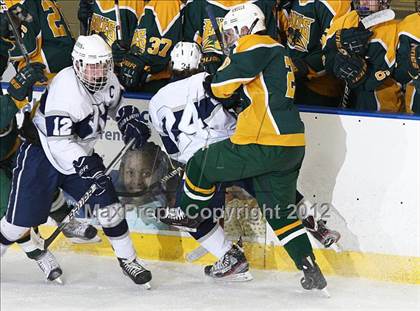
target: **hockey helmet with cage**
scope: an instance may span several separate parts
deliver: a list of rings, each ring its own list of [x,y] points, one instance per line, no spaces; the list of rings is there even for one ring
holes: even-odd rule
[[[202,55],[201,50],[198,44],[193,42],[183,42],[181,41],[176,44],[170,54],[171,58],[170,65],[171,63],[172,70],[180,71],[189,70],[199,69]]]
[[[390,5],[391,0],[353,0],[353,4],[354,8],[358,13],[360,17],[365,17],[382,10],[388,9]]]
[[[257,5],[248,2],[234,7],[225,15],[223,23],[223,32],[224,40],[228,48],[230,48],[234,46],[239,38],[245,35],[252,34],[266,30],[265,21],[265,15]]]
[[[99,91],[105,87],[113,70],[113,64],[112,51],[108,44],[98,35],[95,34],[90,36],[79,36],[72,51],[73,67],[78,78],[90,92],[95,92]]]

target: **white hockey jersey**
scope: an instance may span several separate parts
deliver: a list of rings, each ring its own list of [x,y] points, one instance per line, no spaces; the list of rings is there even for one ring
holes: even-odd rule
[[[151,100],[149,104],[149,110],[150,120],[153,126],[160,136],[166,150],[170,157],[182,163],[187,163],[196,151],[213,143],[229,138],[234,132],[236,125],[236,120],[234,116],[224,109],[220,103],[206,95],[202,84],[207,73],[199,73],[188,78],[171,83],[162,88]]]
[[[113,73],[105,88],[93,94],[86,90],[77,77],[72,67],[68,67],[59,72],[48,87],[43,95],[33,120],[39,134],[43,149],[51,164],[61,173],[67,175],[75,173],[72,162],[83,156],[91,155],[95,144],[105,127],[108,114],[114,116],[121,99],[121,87],[116,76]]]

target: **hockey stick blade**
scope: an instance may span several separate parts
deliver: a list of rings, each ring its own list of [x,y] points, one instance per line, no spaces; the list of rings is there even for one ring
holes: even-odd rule
[[[393,20],[395,17],[395,12],[391,9],[386,9],[372,14],[362,19],[361,22],[365,29],[368,29],[374,26]]]
[[[51,236],[45,239],[44,245],[44,249],[47,249],[67,225],[69,221],[73,219],[77,213],[85,204],[93,194],[96,190],[96,184],[92,184],[88,190],[76,204],[70,212],[61,223],[55,230],[51,235]],[[113,167],[123,156],[131,147],[134,143],[136,139],[132,139],[117,155],[106,168],[105,175],[109,175]]]

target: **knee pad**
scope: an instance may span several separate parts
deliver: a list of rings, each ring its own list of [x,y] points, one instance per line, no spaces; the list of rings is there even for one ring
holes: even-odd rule
[[[59,190],[55,195],[54,199],[52,203],[50,211],[51,213],[56,211],[60,209],[66,202],[64,195],[62,190]]]
[[[28,233],[29,229],[29,228],[17,226],[13,224],[8,223],[5,217],[3,217],[0,222],[0,229],[2,236],[6,239],[11,242],[14,242],[20,239],[26,234]]]
[[[102,208],[101,208],[97,210],[97,217],[99,222],[103,228],[111,228],[115,227],[120,224],[124,219],[125,221],[125,208],[119,203],[115,203]]]

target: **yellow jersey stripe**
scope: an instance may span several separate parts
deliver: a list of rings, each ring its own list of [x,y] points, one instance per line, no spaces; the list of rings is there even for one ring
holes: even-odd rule
[[[302,223],[300,220],[297,220],[297,221],[286,226],[275,231],[276,236],[279,236],[303,224]]]
[[[198,192],[205,195],[210,195],[214,193],[216,189],[216,186],[211,187],[213,188],[208,189],[204,189],[194,185],[186,175],[185,181],[189,188],[196,192]]]

